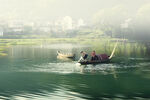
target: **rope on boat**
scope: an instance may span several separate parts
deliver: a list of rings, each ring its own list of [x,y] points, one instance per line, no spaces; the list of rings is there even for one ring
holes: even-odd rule
[[[111,59],[112,58],[114,54],[117,47],[118,41],[117,39],[117,41],[112,52],[110,57],[108,58]]]

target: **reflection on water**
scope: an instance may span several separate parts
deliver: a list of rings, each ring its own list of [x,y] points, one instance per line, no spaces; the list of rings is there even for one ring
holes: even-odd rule
[[[111,100],[114,99],[135,99],[139,100],[144,99],[149,99],[150,97],[149,92],[150,94],[150,61],[148,52],[146,47],[142,45],[137,46],[136,44],[128,44],[122,47],[122,45],[119,46],[116,52],[116,55],[109,64],[88,65],[84,66],[80,66],[76,64],[80,56],[79,53],[82,49],[90,53],[93,49],[97,51],[97,53],[101,53],[106,52],[110,54],[113,47],[109,44],[105,46],[109,49],[100,48],[89,46],[73,44],[52,44],[54,45],[28,46],[13,46],[8,49],[8,56],[4,57],[0,57],[0,81],[1,79],[0,88],[0,99],[22,100],[27,99],[31,99],[36,100],[40,99],[49,100],[54,99],[58,100],[60,99],[69,100],[67,99],[77,100],[82,99],[80,100],[94,99],[92,100],[105,99]],[[76,54],[76,58],[74,60],[57,58],[56,50],[60,50],[66,52],[71,52]]]

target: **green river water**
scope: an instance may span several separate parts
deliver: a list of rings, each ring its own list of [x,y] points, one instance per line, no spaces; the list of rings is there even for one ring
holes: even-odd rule
[[[116,50],[114,57],[109,64],[102,64],[94,65],[80,66],[76,64],[80,56],[79,53],[82,49],[88,53],[89,53],[94,49],[98,53],[104,53],[110,54],[113,47],[107,44],[102,47],[98,46],[84,45],[76,44],[60,43],[55,44],[35,45],[22,45],[12,46],[8,48],[7,52],[8,56],[0,56],[0,99],[13,100],[113,100],[120,100],[124,99],[135,100],[141,100],[150,99],[150,49],[149,45],[131,43],[125,44],[120,44]],[[60,50],[64,52],[71,52],[76,54],[76,58],[74,60],[57,58],[56,51]]]

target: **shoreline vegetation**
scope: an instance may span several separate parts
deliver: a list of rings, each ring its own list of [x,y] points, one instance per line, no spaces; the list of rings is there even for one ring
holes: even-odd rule
[[[124,43],[126,43],[126,47],[127,45],[130,49],[131,44],[130,46],[131,43],[135,43],[135,45],[137,45],[135,41],[130,41],[126,39],[110,38],[107,37],[103,38],[49,38],[33,39],[0,39],[0,58],[1,56],[5,56],[9,55],[7,53],[9,47],[17,45],[42,45],[46,44],[61,43],[72,43],[76,44],[91,45],[94,49],[99,50],[102,48],[103,48],[103,51],[101,49],[101,52],[104,52],[106,50],[108,50],[108,53],[110,53],[116,42],[116,40],[117,42],[118,40],[121,45],[119,46],[120,49],[124,49],[124,47],[122,45]],[[138,46],[137,47],[138,49]]]
[[[105,41],[109,41],[116,42],[118,39],[121,43],[121,41],[125,41],[123,39],[119,39],[115,38],[111,39],[112,38],[98,38],[94,39],[86,38],[88,39],[80,38],[47,38],[45,39],[0,39],[0,46],[4,46],[17,45],[39,45],[45,43],[58,43],[62,42],[67,43],[79,43],[83,44],[100,41],[104,42]],[[127,42],[129,40],[125,40]]]
[[[0,56],[7,56],[7,51],[9,47],[16,45],[40,45],[45,44],[60,43],[76,43],[93,45],[99,43],[108,41],[113,40],[113,41],[117,39],[111,39],[109,38],[105,39],[107,38],[103,39],[97,39],[99,38],[95,39],[91,39],[77,38],[44,38],[42,39],[0,39]]]

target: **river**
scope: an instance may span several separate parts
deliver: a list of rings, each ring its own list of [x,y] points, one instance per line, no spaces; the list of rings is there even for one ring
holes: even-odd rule
[[[150,99],[150,56],[149,49],[145,45],[139,44],[133,44],[135,43],[124,45],[119,45],[116,52],[114,57],[109,64],[102,64],[94,65],[80,66],[76,64],[80,56],[79,52],[83,50],[89,53],[94,49],[98,53],[106,53],[110,54],[113,48],[110,44],[103,47],[97,47],[89,45],[78,44],[60,43],[55,44],[35,45],[18,45],[9,47],[7,51],[8,56],[0,56],[0,99],[21,100],[99,100],[97,99],[104,100],[112,100],[133,99],[137,100]],[[57,53],[56,55],[57,49],[67,53],[69,52],[77,54],[75,60],[67,59],[63,59],[57,58]]]

